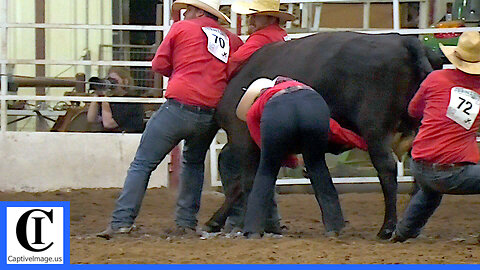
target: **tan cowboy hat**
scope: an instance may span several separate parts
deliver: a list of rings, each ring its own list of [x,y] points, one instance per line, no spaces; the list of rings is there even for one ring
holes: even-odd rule
[[[442,44],[439,45],[441,49],[450,62],[458,69],[466,73],[480,75],[480,33],[476,31],[469,31],[463,33],[459,38],[457,46],[445,46]]]
[[[229,23],[231,23],[230,19],[224,14],[223,13],[219,11],[220,4],[220,0],[175,0],[172,5],[172,11],[175,12],[180,10],[181,9],[186,9],[188,4],[189,5],[199,8],[214,15],[220,19],[222,19]]]
[[[242,14],[250,15],[255,14],[272,16],[277,17],[284,21],[291,21],[295,19],[294,15],[288,12],[280,11],[280,0],[240,0],[233,3],[231,8],[235,13]]]
[[[275,81],[267,78],[259,78],[250,84],[245,93],[241,99],[237,107],[236,112],[237,117],[241,120],[246,121],[246,116],[248,111],[255,101],[260,94],[262,89],[269,88],[273,87],[275,85]]]

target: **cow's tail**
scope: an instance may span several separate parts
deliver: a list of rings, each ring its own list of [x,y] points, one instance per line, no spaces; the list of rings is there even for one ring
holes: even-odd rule
[[[410,58],[414,72],[418,77],[416,78],[419,82],[423,81],[429,73],[433,71],[433,64],[436,68],[437,63],[434,54],[429,52],[423,44],[419,41],[417,37],[413,36],[403,36],[403,43],[409,52]]]
[[[413,72],[412,77],[410,80],[409,92],[405,96],[407,102],[406,105],[407,107],[410,100],[411,100],[418,89],[421,83],[434,68],[438,68],[438,61],[442,62],[440,58],[428,50],[419,40],[416,36],[402,36],[403,44],[407,50],[410,58],[408,62],[409,62]],[[405,107],[402,113],[399,124],[396,131],[401,133],[402,138],[406,138],[410,137],[416,133],[420,124],[419,120],[411,118],[408,114],[406,107]]]

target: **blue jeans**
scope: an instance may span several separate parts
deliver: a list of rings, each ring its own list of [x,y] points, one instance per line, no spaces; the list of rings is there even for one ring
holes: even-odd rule
[[[180,180],[179,191],[175,213],[176,217],[176,225],[184,227],[195,228],[197,224],[196,214],[199,210],[204,178],[204,162],[207,151],[218,129],[213,117],[213,112],[189,110],[177,102],[168,99],[150,119],[143,134],[135,157],[128,170],[123,189],[116,203],[116,207],[113,212],[111,225],[113,229],[132,225],[139,212],[151,174],[164,158],[181,140],[185,139]]]
[[[467,165],[460,167],[455,167],[448,169],[439,170],[426,166],[421,163],[411,160],[411,169],[416,182],[420,185],[420,189],[411,199],[401,221],[397,225],[396,231],[402,236],[412,238],[418,236],[430,217],[441,203],[443,194],[452,194],[459,195],[480,194],[480,165]]]
[[[345,225],[337,192],[333,184],[325,159],[325,154],[328,144],[329,122],[330,113],[327,105],[321,96],[317,92],[310,90],[300,90],[295,92],[283,94],[272,98],[267,102],[262,113],[260,126],[261,132],[261,154],[259,167],[256,174],[252,190],[248,198],[244,229],[244,233],[263,233],[264,231],[269,209],[273,207],[275,186],[277,176],[283,160],[293,153],[302,153],[304,158],[307,169],[311,177],[310,181],[315,192],[315,196],[322,212],[322,219],[326,232],[340,232]]]

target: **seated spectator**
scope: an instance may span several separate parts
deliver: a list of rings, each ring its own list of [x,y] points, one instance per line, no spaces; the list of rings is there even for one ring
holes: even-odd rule
[[[143,104],[139,103],[133,103],[103,102],[100,104],[97,102],[92,102],[89,106],[87,117],[89,123],[93,123],[97,122],[101,124],[106,132],[117,132],[138,133],[142,133],[144,128],[143,120],[144,114]],[[130,87],[124,87],[121,85],[129,86],[133,86],[133,80],[128,69],[124,67],[110,67],[108,74],[108,79],[112,81],[116,81],[118,85],[112,89],[111,95],[114,96],[119,97],[138,96],[134,94],[134,89]],[[104,96],[106,92],[96,90],[94,96]]]

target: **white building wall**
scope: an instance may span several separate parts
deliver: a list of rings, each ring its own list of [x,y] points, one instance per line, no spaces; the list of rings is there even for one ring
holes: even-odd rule
[[[0,191],[21,191],[38,192],[63,189],[98,188],[122,188],[129,165],[134,156],[140,140],[141,134],[96,134],[68,133],[22,132],[7,132],[0,134]],[[168,164],[170,160],[169,154],[153,173],[148,188],[168,186]]]

